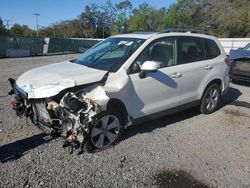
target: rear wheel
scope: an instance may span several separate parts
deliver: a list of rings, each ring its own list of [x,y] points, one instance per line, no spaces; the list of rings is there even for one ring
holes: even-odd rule
[[[209,114],[215,112],[218,107],[220,101],[221,95],[221,91],[219,85],[216,83],[209,85],[206,89],[201,100],[200,107],[200,112],[204,114]]]
[[[105,111],[100,113],[96,116],[92,126],[91,125],[88,137],[88,146],[87,150],[90,151],[98,149],[100,150],[105,149],[114,144],[118,141],[123,130],[123,122],[121,117],[120,114],[108,111]]]

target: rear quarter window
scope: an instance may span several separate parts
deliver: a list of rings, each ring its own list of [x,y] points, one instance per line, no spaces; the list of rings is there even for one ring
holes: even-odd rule
[[[204,39],[204,43],[206,48],[206,59],[212,59],[218,57],[221,53],[221,52],[218,46],[215,41],[214,41],[210,39]]]

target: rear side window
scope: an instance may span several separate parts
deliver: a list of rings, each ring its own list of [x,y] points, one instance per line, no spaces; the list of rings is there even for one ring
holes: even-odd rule
[[[215,42],[216,41],[214,41],[210,39],[204,39],[204,43],[206,48],[206,59],[211,59],[215,58],[221,54],[221,52],[218,46]]]
[[[182,64],[194,62],[201,61],[205,59],[205,55],[203,46],[202,41],[202,39],[197,37],[178,37],[178,44],[177,42],[178,48],[178,64]]]

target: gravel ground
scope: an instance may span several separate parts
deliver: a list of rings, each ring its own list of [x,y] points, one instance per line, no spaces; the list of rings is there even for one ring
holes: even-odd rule
[[[32,68],[51,63],[74,58],[76,54],[67,55],[8,59],[0,59],[0,177],[0,187],[101,187],[152,187],[165,186],[162,182],[158,183],[158,175],[164,172],[180,170],[191,175],[210,187],[250,187],[250,88],[246,85],[232,85],[229,91],[223,98],[220,110],[210,115],[202,115],[192,110],[182,112],[128,128],[123,140],[114,147],[97,153],[88,153],[78,156],[76,152],[71,155],[68,149],[62,149],[62,138],[52,140],[31,124],[26,124],[25,119],[18,119],[10,107],[11,97],[6,95],[10,89],[7,78],[11,77],[16,78],[24,72]]]

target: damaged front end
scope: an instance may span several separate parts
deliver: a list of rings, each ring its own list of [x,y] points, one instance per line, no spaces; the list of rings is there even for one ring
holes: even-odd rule
[[[12,88],[9,94],[15,96],[14,100],[11,103],[13,108],[16,112],[16,115],[20,117],[20,118],[25,117],[31,119],[32,123],[45,132],[51,134],[52,137],[61,136],[66,139],[64,146],[71,146],[71,151],[72,153],[74,148],[81,148],[81,152],[83,151],[85,142],[86,142],[89,130],[89,128],[93,122],[96,115],[100,112],[101,108],[96,102],[89,98],[85,94],[85,90],[82,90],[75,93],[71,92],[66,92],[60,100],[56,100],[52,97],[39,99],[29,99],[27,93],[18,87],[15,80],[10,78],[9,81]]]

